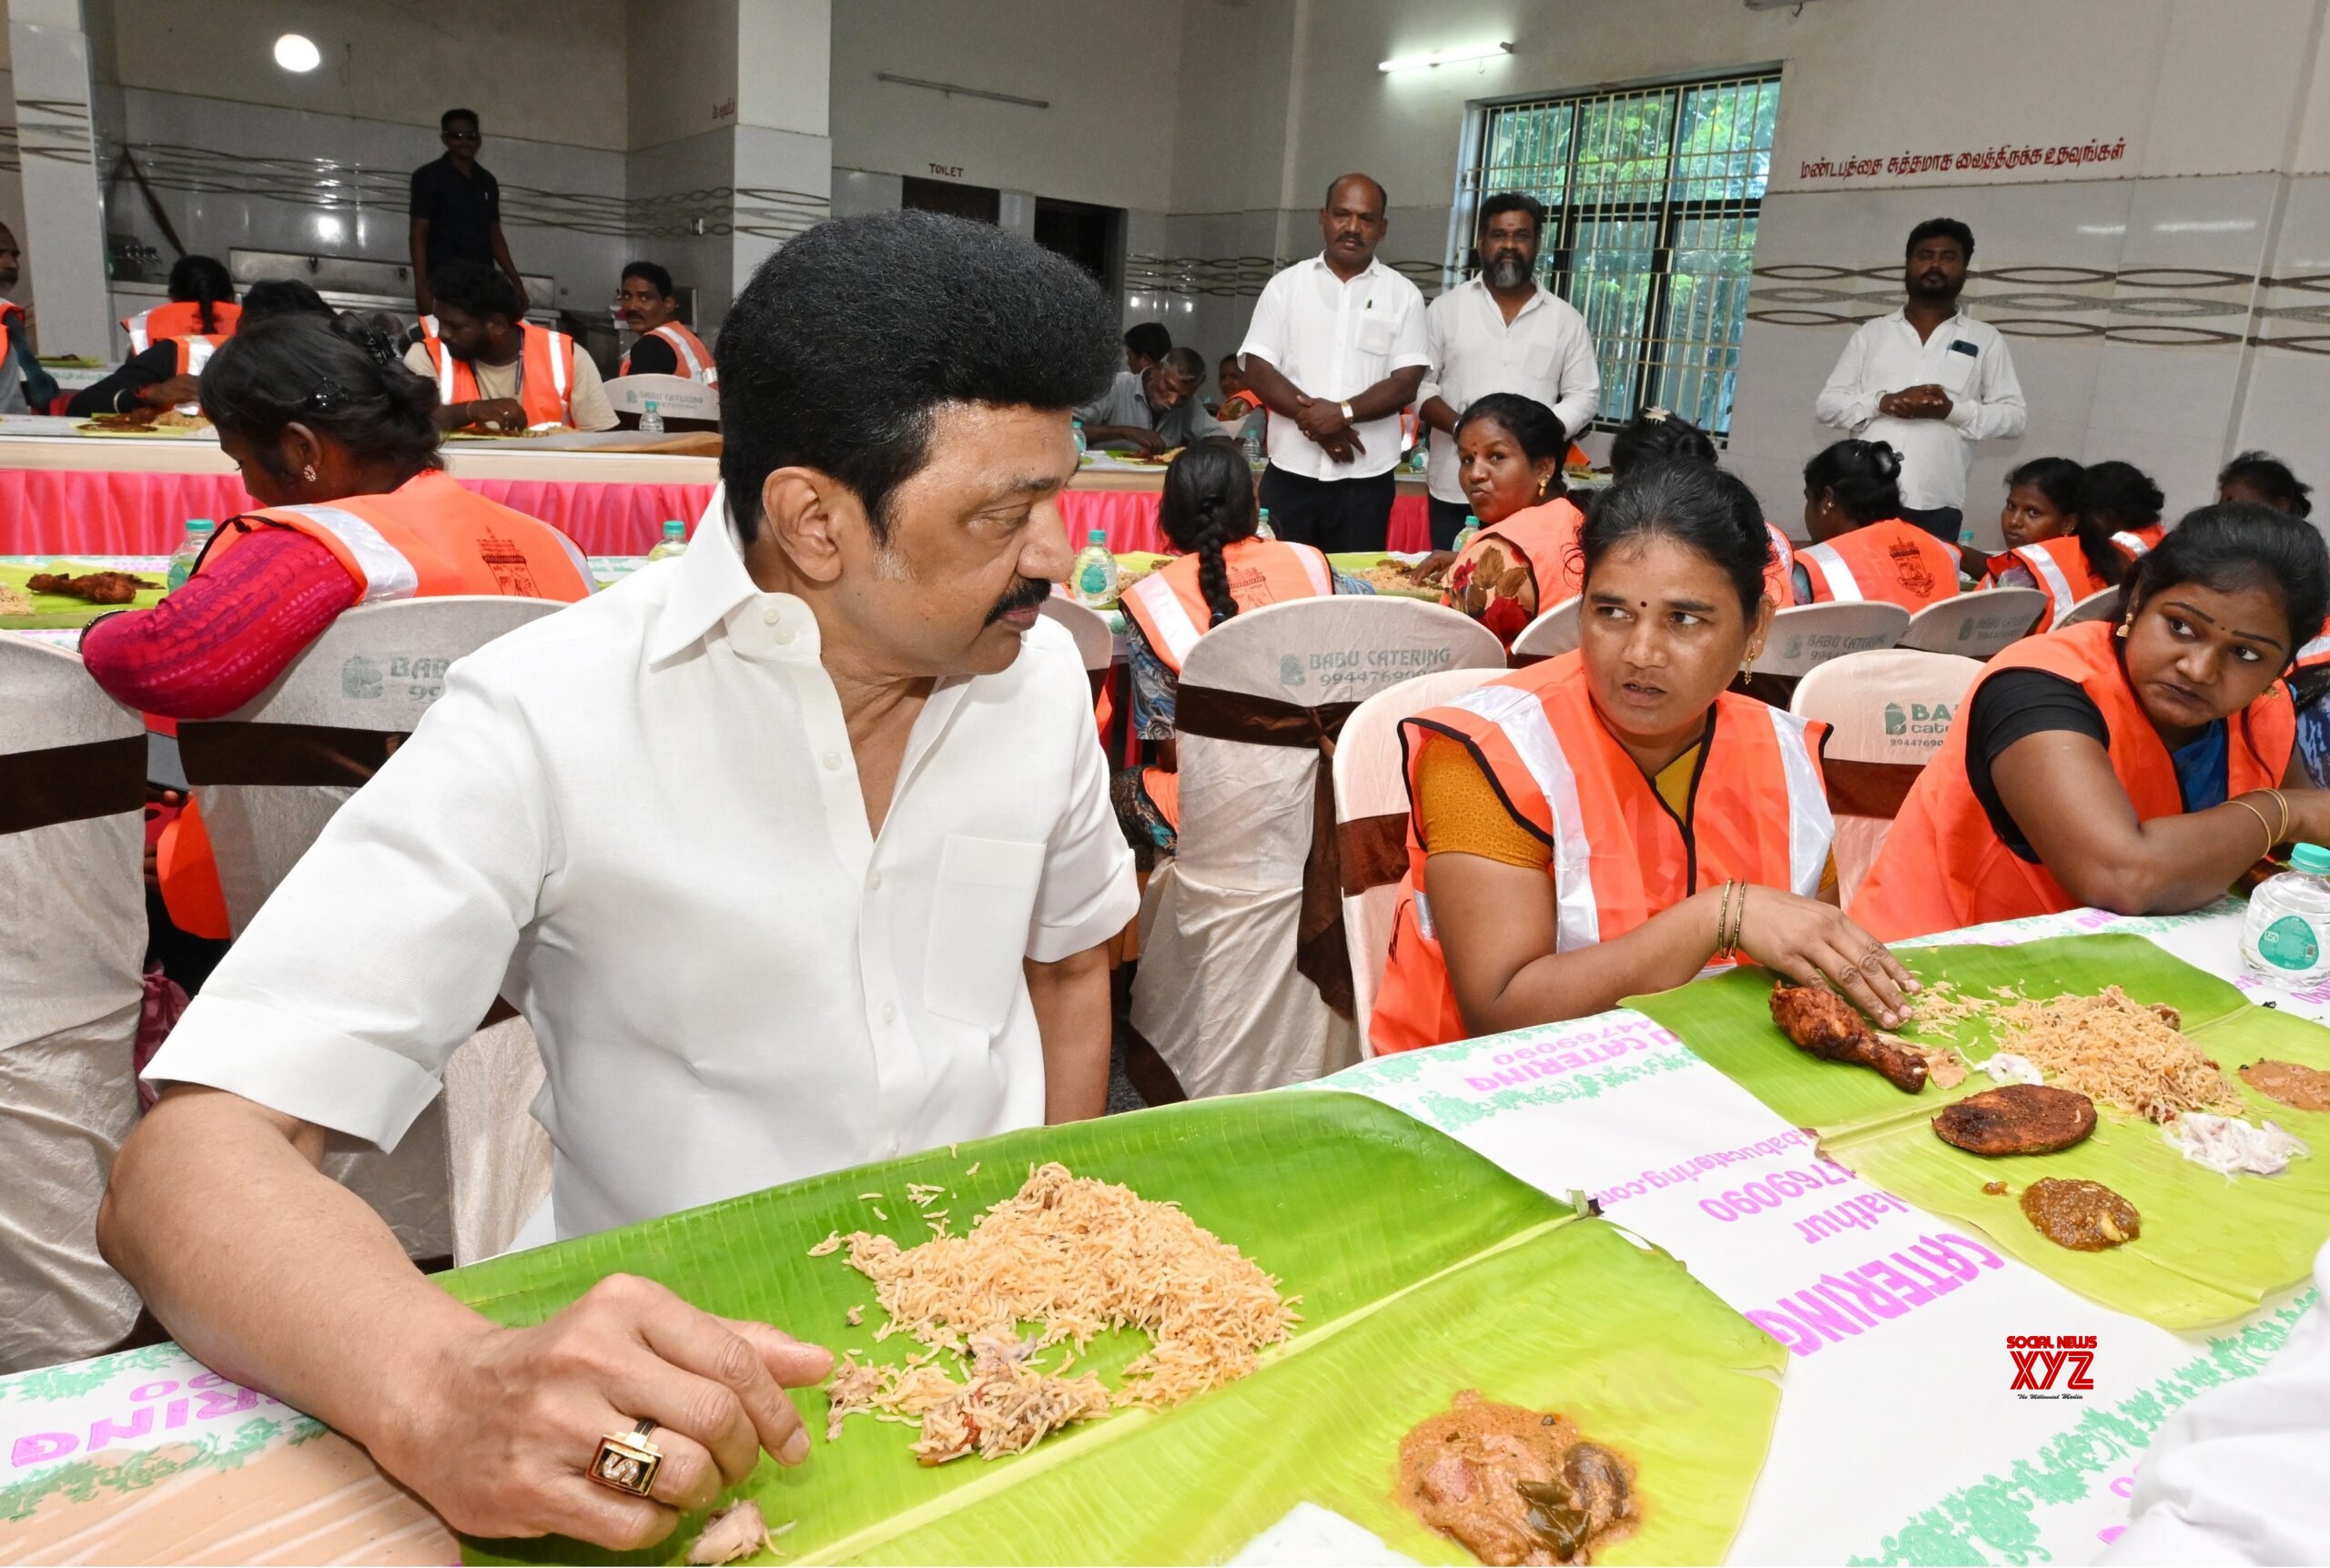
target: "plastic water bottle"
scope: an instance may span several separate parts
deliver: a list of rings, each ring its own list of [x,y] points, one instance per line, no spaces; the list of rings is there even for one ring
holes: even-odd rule
[[[1122,574],[1107,543],[1104,530],[1095,529],[1089,531],[1087,546],[1076,556],[1069,580],[1070,595],[1078,602],[1095,610],[1115,602],[1119,596]]]
[[[1277,537],[1270,523],[1270,511],[1268,508],[1260,508],[1257,529],[1257,537],[1265,540],[1275,541]]]
[[[661,434],[665,432],[665,423],[660,412],[657,400],[646,400],[637,430],[643,434]]]
[[[2240,950],[2251,975],[2275,986],[2302,987],[2330,974],[2330,848],[2302,843],[2293,851],[2291,869],[2273,876],[2257,886],[2251,895]]]
[[[1072,420],[1071,428],[1078,461],[1080,464],[1088,454],[1088,447],[1080,420]]]
[[[171,556],[166,576],[167,587],[173,591],[184,585],[194,571],[215,530],[214,520],[193,519],[188,521],[184,537]]]
[[[1409,456],[1409,467],[1412,473],[1422,475],[1425,472],[1428,465],[1429,449],[1428,437],[1420,433]]]
[[[685,524],[682,520],[667,520],[662,523],[662,538],[649,551],[647,559],[650,562],[684,554],[686,549]]]
[[[1455,536],[1453,546],[1454,551],[1460,553],[1471,543],[1479,531],[1481,526],[1476,515],[1467,513],[1463,525]]]
[[[1260,473],[1267,464],[1262,434],[1251,420],[1240,437],[1241,450],[1251,470]]]

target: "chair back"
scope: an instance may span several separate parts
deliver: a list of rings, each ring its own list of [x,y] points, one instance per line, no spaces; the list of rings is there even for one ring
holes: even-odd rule
[[[1292,601],[1248,612],[1205,632],[1188,654],[1180,680],[1179,713],[1190,713],[1193,690],[1305,708],[1356,703],[1417,676],[1456,668],[1502,669],[1504,655],[1494,634],[1458,612],[1420,601],[1393,596],[1340,595]],[[1319,756],[1315,747],[1227,740],[1190,732],[1185,724],[1178,741],[1181,823],[1175,859],[1183,871],[1212,886],[1257,891],[1298,886],[1311,845],[1314,781]]]
[[[1088,673],[1105,673],[1113,663],[1117,638],[1105,617],[1057,590],[1040,606],[1041,613],[1067,627],[1074,638]]]
[[[1958,594],[1937,602],[1913,614],[1896,645],[1901,648],[1986,660],[2029,633],[2047,606],[2047,596],[2036,588],[2001,587]]]
[[[1339,838],[1344,926],[1353,982],[1355,1015],[1363,1057],[1374,1055],[1369,1035],[1370,1013],[1387,960],[1401,881],[1407,868],[1406,842],[1410,804],[1399,727],[1403,719],[1444,703],[1499,673],[1491,668],[1464,667],[1423,675],[1371,696],[1347,719],[1334,756],[1332,773]]]
[[[1580,598],[1575,594],[1536,615],[1514,638],[1510,649],[1509,663],[1516,668],[1575,650],[1579,644]]]
[[[2121,590],[2117,585],[2100,590],[2080,601],[2054,622],[2056,628],[2092,622],[2110,620],[2116,614]]]
[[[97,688],[76,654],[25,638],[0,632],[0,1051],[86,1027],[139,1001],[147,931],[142,871],[146,742],[142,720]]]
[[[1802,677],[1827,662],[1851,653],[1893,647],[1910,619],[1908,611],[1887,602],[1864,602],[1847,603],[1823,603],[1781,609],[1775,613],[1761,653],[1749,667],[1752,674],[1777,677]]]
[[[647,400],[656,401],[660,417],[715,423],[720,420],[718,389],[686,378],[664,374],[637,374],[607,379],[603,384],[611,406],[617,413],[644,414]]]
[[[1974,658],[1907,649],[1857,652],[1823,664],[1802,678],[1791,700],[1791,712],[1829,723],[1831,733],[1823,755],[1823,771],[1837,830],[1833,849],[1842,900],[1849,905],[1865,878],[1911,784],[1942,744],[1982,665]]]
[[[547,600],[486,595],[431,597],[360,607],[343,614],[257,698],[223,721],[180,724],[180,753],[209,836],[232,930],[238,936],[333,815],[392,749],[389,738],[409,734],[441,693],[451,663],[504,633],[563,606]]]

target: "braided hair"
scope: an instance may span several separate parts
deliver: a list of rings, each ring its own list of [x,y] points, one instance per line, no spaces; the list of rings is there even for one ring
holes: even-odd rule
[[[167,281],[167,296],[173,302],[192,303],[198,307],[200,330],[207,335],[218,330],[215,308],[219,303],[235,303],[237,296],[231,276],[223,263],[207,255],[183,254],[172,266]]]
[[[1188,445],[1166,470],[1159,515],[1160,529],[1177,549],[1198,557],[1200,590],[1211,612],[1211,625],[1218,625],[1239,612],[1231,590],[1223,555],[1226,546],[1256,534],[1258,519],[1252,476],[1239,448],[1226,438],[1211,437]]]

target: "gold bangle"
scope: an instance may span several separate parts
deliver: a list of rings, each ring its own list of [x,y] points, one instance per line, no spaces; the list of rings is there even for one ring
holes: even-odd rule
[[[1743,934],[1747,901],[1749,891],[1749,885],[1743,881],[1738,884],[1738,891],[1728,946],[1729,955],[1736,959],[1740,940]]]
[[[2274,798],[2280,810],[2281,826],[2275,840],[2276,845],[2288,840],[2290,824],[2290,805],[2284,792],[2278,788],[2268,788],[2267,793]]]
[[[2262,858],[2269,858],[2275,841],[2273,830],[2261,811],[2244,798],[2236,798],[2227,803],[2240,806],[2248,811],[2258,822],[2267,840]]]
[[[1717,919],[1710,961],[1719,960],[1727,956],[1726,936],[1729,922],[1731,904],[1735,883],[1727,879],[1719,891]]]

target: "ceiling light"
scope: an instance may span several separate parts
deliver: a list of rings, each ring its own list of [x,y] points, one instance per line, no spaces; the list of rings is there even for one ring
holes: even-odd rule
[[[1385,73],[1496,58],[1513,53],[1514,46],[1509,42],[1500,42],[1493,45],[1393,58],[1380,62],[1379,70]]]
[[[320,53],[316,44],[300,34],[286,34],[278,38],[273,48],[273,57],[279,66],[292,73],[305,73],[316,69],[320,63]]]

